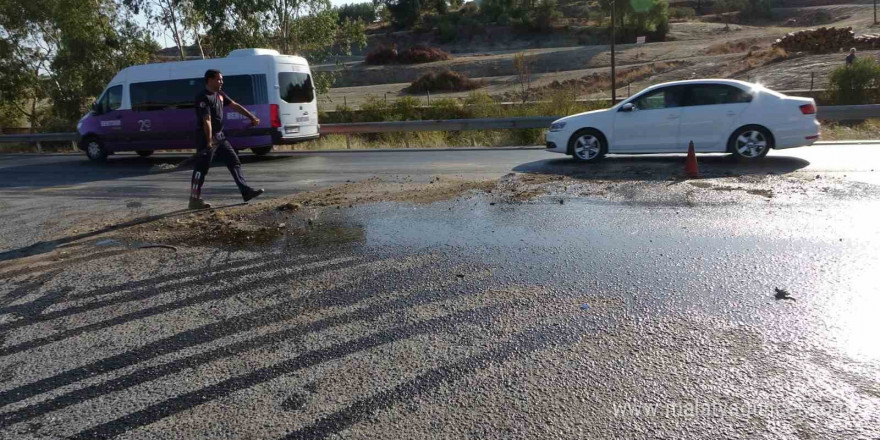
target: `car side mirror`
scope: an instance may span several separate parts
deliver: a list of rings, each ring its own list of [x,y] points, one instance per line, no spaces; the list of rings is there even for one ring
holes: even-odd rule
[[[100,109],[99,102],[95,101],[91,106],[91,110],[95,115],[99,115],[100,113]]]
[[[635,108],[633,104],[631,103],[627,103],[623,105],[620,110],[622,112],[631,112],[635,110]]]

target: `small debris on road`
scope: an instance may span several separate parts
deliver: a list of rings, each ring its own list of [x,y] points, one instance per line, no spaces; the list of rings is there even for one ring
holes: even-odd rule
[[[174,246],[168,245],[157,244],[154,244],[150,245],[145,245],[139,246],[139,249],[157,248],[161,248],[168,249],[175,251],[175,252],[178,251],[178,248]]]
[[[796,301],[796,298],[792,297],[791,297],[790,293],[783,289],[777,288],[775,288],[775,299],[778,300],[789,300]]]
[[[166,171],[175,170],[179,167],[178,166],[173,164],[167,163],[160,163],[162,164],[157,164],[150,168],[150,172],[159,172]]]

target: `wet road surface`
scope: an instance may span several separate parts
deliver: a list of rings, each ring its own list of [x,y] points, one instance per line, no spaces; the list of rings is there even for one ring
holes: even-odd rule
[[[879,253],[880,188],[872,182],[877,148],[825,147],[781,153],[762,164],[745,167],[712,157],[700,157],[706,180],[680,181],[681,157],[613,158],[585,175],[576,166],[537,150],[297,156],[246,163],[248,177],[275,192],[297,191],[374,176],[421,179],[439,175],[497,178],[510,172],[575,176],[524,202],[476,192],[432,204],[377,203],[314,211],[305,235],[286,234],[266,247],[179,246],[178,251],[140,248],[106,233],[65,242],[62,232],[96,214],[111,219],[146,216],[176,209],[189,172],[148,172],[158,162],[126,158],[102,170],[68,157],[0,156],[3,233],[0,260],[0,438],[639,438],[876,438],[880,437]],[[218,166],[207,183],[220,202],[235,202],[227,172]],[[789,292],[794,300],[775,300],[775,288]],[[597,190],[598,177],[612,181]]]

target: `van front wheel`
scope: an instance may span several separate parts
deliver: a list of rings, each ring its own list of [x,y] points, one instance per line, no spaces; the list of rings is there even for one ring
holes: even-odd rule
[[[259,156],[263,156],[271,152],[271,151],[273,147],[272,146],[268,146],[266,147],[257,147],[251,148],[252,152],[256,155]]]
[[[88,137],[83,140],[85,146],[85,150],[87,155],[90,160],[97,162],[105,162],[109,154],[101,141],[96,137]]]

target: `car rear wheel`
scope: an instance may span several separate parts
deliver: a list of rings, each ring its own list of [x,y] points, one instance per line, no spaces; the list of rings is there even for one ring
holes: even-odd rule
[[[255,155],[259,156],[263,156],[271,152],[271,151],[273,147],[271,146],[267,146],[269,147],[259,147],[251,148],[251,150]]]
[[[154,152],[153,150],[137,150],[136,152],[139,156],[143,157],[147,157],[151,156]]]
[[[607,152],[607,146],[603,136],[597,130],[591,129],[582,129],[574,133],[570,139],[569,144],[569,151],[575,161],[586,163],[591,163],[601,160]]]
[[[728,144],[728,148],[735,158],[748,161],[763,158],[773,146],[773,139],[769,131],[762,127],[758,126],[747,126],[739,129],[732,134]]]
[[[105,162],[109,154],[101,141],[96,137],[88,137],[83,140],[85,146],[85,150],[87,155],[90,160],[97,162]]]

